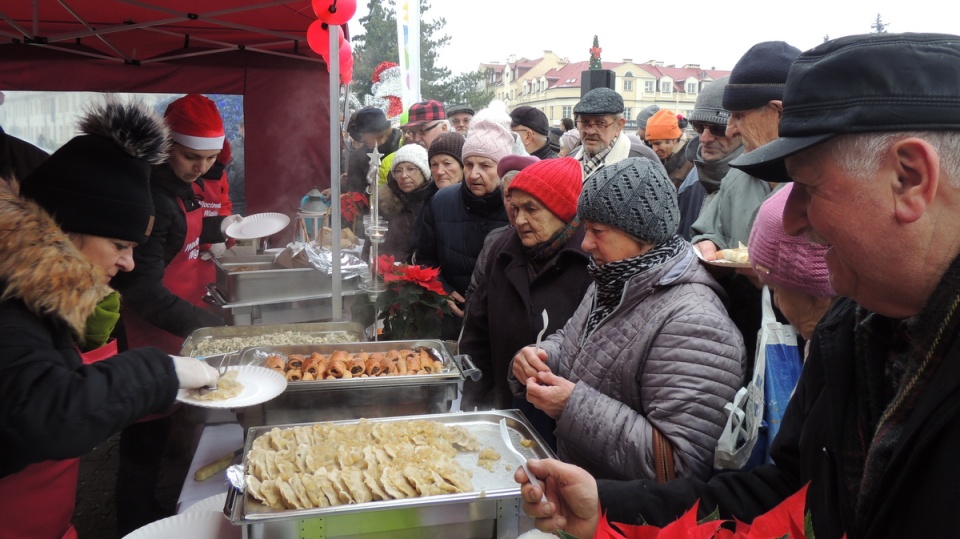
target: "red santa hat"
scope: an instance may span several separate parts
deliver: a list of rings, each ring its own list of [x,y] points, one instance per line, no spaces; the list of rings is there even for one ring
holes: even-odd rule
[[[225,134],[223,123],[215,103],[211,100],[199,94],[189,94],[170,103],[164,113],[164,117],[170,129],[172,140],[182,145],[195,150],[221,150],[224,144]]]

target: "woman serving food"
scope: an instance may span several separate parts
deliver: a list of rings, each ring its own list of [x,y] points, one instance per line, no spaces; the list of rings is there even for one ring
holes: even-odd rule
[[[169,409],[179,388],[193,388],[217,384],[218,372],[198,360],[167,355],[158,348],[140,348],[117,355],[107,340],[119,315],[119,301],[106,284],[116,273],[133,269],[132,248],[147,237],[154,220],[149,185],[150,164],[164,161],[167,152],[166,129],[161,118],[141,104],[106,103],[90,110],[80,122],[81,134],[65,144],[22,181],[20,197],[7,184],[0,185],[0,298],[0,431],[0,501],[3,537],[31,539],[77,537],[71,524],[79,466],[78,457],[137,419]]]

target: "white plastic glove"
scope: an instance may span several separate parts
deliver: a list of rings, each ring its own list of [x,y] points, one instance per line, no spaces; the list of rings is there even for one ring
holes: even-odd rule
[[[242,215],[234,214],[228,216],[224,218],[221,224],[221,232],[226,238],[226,231],[228,227],[232,224],[243,220],[244,217]]]
[[[219,375],[218,371],[204,362],[194,358],[171,355],[175,367],[175,371],[178,378],[180,389],[187,389],[205,387],[215,387],[219,379]]]
[[[215,243],[210,246],[209,251],[213,257],[218,258],[223,256],[227,249],[225,243]]]

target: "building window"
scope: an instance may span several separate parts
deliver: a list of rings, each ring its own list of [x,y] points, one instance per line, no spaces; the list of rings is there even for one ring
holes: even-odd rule
[[[655,81],[651,80],[646,80],[644,83],[644,90],[645,92],[649,92],[651,93],[655,91]]]
[[[660,92],[663,93],[672,93],[672,87],[673,85],[671,81],[662,81],[660,84]]]
[[[628,120],[633,118],[632,112],[632,108],[630,107],[626,107],[623,114],[624,118],[628,119]]]
[[[691,94],[696,94],[697,92],[697,84],[695,83],[687,83],[686,88],[686,93]]]
[[[633,80],[631,79],[625,79],[623,82],[623,87],[624,91],[632,91],[633,89]]]
[[[564,118],[572,118],[572,109],[573,107],[569,105],[565,105],[563,106],[562,107],[562,112],[561,117]]]

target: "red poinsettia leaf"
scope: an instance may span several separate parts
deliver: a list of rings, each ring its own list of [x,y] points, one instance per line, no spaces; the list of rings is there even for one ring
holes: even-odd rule
[[[796,530],[802,530],[804,521],[804,509],[808,484],[766,513],[755,518],[750,526],[748,531],[743,537],[747,539],[767,539],[773,537],[782,537]],[[800,539],[804,537],[801,531]],[[797,536],[791,536],[797,539]]]
[[[642,526],[630,525],[619,523],[612,525],[608,520],[606,516],[606,512],[603,512],[598,523],[598,527],[592,539],[656,539],[660,531],[660,527],[650,526]]]
[[[441,284],[438,280],[434,280],[429,282],[421,282],[420,285],[427,290],[435,293],[441,295],[446,295],[446,292]]]
[[[390,255],[380,255],[377,260],[378,260],[378,266],[381,268],[393,268],[395,264],[395,257]]]
[[[402,274],[392,273],[383,273],[383,279],[385,283],[398,282],[406,282],[405,278]]]

